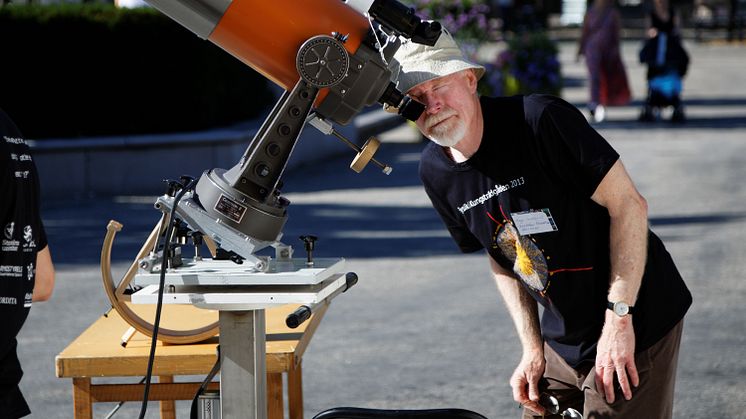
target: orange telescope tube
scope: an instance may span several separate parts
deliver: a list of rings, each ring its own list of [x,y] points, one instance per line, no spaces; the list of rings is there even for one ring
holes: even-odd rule
[[[213,42],[241,60],[277,84],[290,91],[299,79],[295,64],[297,52],[301,45],[310,37],[323,34],[329,35],[333,32],[349,36],[344,45],[350,55],[354,55],[363,38],[370,29],[368,21],[359,13],[339,0],[236,0],[230,6],[209,38]]]
[[[150,4],[200,36],[214,43],[286,90],[291,90],[300,78],[295,65],[297,51],[306,40],[317,35],[330,35],[334,32],[348,36],[344,45],[350,55],[354,55],[370,28],[369,23],[364,16],[340,0],[147,0]]]

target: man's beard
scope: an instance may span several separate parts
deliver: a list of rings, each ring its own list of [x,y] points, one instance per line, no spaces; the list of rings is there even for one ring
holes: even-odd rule
[[[438,145],[446,147],[453,147],[465,136],[467,127],[463,120],[459,117],[456,111],[451,108],[445,108],[438,113],[430,116],[424,121],[425,132],[428,138]]]

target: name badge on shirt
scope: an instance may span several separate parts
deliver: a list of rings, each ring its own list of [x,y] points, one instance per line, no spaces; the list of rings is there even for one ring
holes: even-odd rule
[[[521,212],[516,212],[511,214],[515,225],[521,235],[524,236],[528,235],[558,231],[558,229],[550,213],[549,209],[543,209],[541,210],[533,210]]]

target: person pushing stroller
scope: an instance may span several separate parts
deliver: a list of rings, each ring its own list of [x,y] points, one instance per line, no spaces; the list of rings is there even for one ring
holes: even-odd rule
[[[676,19],[673,8],[669,5],[668,0],[655,0],[653,9],[650,16],[650,21],[649,37],[640,52],[639,61],[648,66],[647,75],[648,93],[639,118],[640,121],[654,121],[659,117],[661,109],[670,106],[674,107],[671,119],[674,122],[685,122],[685,115],[681,95],[683,85],[682,81],[687,71],[689,63],[689,57],[683,46],[677,30]]]

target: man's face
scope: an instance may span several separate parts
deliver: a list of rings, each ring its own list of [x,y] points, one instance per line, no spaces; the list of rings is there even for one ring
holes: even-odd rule
[[[430,80],[414,87],[407,94],[427,107],[416,123],[421,132],[427,137],[441,146],[453,147],[464,138],[467,132],[470,117],[475,116],[476,88],[476,78],[472,70],[465,70],[450,75]]]

